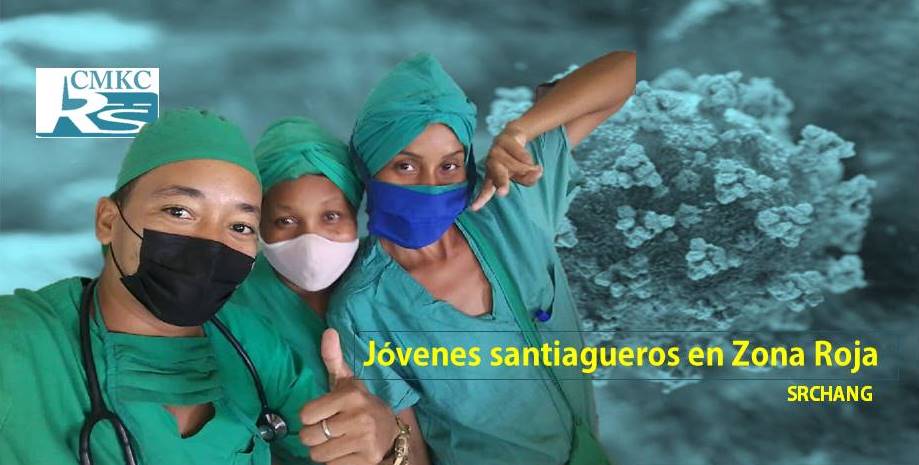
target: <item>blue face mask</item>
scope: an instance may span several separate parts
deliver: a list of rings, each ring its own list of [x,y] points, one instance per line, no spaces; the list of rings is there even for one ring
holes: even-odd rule
[[[463,211],[467,205],[471,194],[468,182],[437,186],[417,185],[405,186],[388,183],[371,178],[368,182],[367,188],[369,221],[368,229],[371,234],[388,239],[401,247],[416,249],[429,245],[441,237]]]

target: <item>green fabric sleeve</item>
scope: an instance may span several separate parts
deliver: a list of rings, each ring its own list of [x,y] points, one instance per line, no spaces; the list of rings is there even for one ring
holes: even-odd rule
[[[303,426],[300,420],[300,411],[306,403],[324,394],[319,388],[314,376],[325,376],[325,373],[319,374],[311,373],[291,350],[278,352],[279,360],[285,373],[289,373],[290,381],[283,383],[276,383],[276,390],[272,396],[277,400],[276,407],[278,411],[288,424],[289,432],[283,439],[272,444],[272,455],[276,458],[275,462],[281,464],[314,464],[309,458],[309,449],[301,443],[298,435]]]
[[[58,337],[64,327],[45,298],[52,294],[48,290],[44,296],[32,291],[19,289],[12,295],[0,296],[0,464],[57,463],[76,441],[76,436],[64,437],[62,427],[73,428],[75,419],[82,421],[86,405],[74,401],[69,386],[77,385],[81,391],[85,389],[76,364],[61,364],[59,360],[73,360],[68,346],[62,344]],[[67,287],[52,284],[55,299],[65,301]],[[98,448],[100,456],[105,448]],[[95,435],[93,444],[98,445]]]
[[[525,146],[533,157],[535,163],[543,167],[543,175],[535,185],[530,187],[514,184],[517,194],[523,197],[529,213],[540,226],[553,238],[567,212],[575,193],[575,182],[580,174],[575,161],[571,155],[566,131],[563,125],[537,136]]]
[[[304,446],[299,440],[298,434],[303,426],[300,420],[300,410],[308,402],[324,394],[325,390],[318,381],[319,377],[326,377],[325,373],[316,373],[300,360],[278,332],[246,308],[233,305],[220,311],[218,315],[246,350],[258,372],[270,407],[276,410],[286,420],[289,430],[288,436],[279,441],[272,443],[272,454],[281,464],[311,464],[308,447]],[[251,379],[233,379],[233,383],[251,384]],[[248,372],[241,371],[239,375],[248,378]],[[257,398],[247,402],[255,401],[257,406]]]
[[[351,366],[356,378],[360,379],[370,391],[389,405],[395,412],[399,412],[416,404],[420,399],[419,393],[405,379],[411,376],[405,372],[397,372],[392,366],[386,367],[376,363],[366,366],[362,363],[368,359],[370,352],[369,342],[374,339],[377,348],[381,347],[388,340],[385,332],[379,331],[362,331],[357,328],[352,318],[356,311],[361,311],[367,314],[373,311],[369,304],[365,308],[357,309],[350,299],[340,311],[330,312],[327,318],[330,326],[338,331],[345,361]]]

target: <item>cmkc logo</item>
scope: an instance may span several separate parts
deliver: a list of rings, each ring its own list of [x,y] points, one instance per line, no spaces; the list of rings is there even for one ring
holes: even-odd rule
[[[137,134],[142,126],[153,121],[158,117],[159,105],[159,68],[36,68],[36,137],[132,137]]]

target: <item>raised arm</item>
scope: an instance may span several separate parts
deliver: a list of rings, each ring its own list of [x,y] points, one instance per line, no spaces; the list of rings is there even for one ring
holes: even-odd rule
[[[619,109],[633,93],[636,77],[636,56],[633,52],[617,51],[603,56],[579,68],[555,84],[550,91],[523,115],[511,124],[519,130],[530,140],[540,134],[561,124],[565,124],[571,148],[575,146],[601,123]]]
[[[542,167],[536,164],[526,149],[526,143],[548,130],[564,125],[568,135],[569,149],[573,147],[622,106],[632,94],[636,79],[636,57],[633,52],[617,51],[603,56],[579,68],[555,84],[548,93],[517,119],[508,123],[502,132],[495,139],[486,159],[487,174],[482,188],[471,208],[476,211],[487,203],[496,192],[500,197],[508,194],[511,180],[530,187],[542,176]]]

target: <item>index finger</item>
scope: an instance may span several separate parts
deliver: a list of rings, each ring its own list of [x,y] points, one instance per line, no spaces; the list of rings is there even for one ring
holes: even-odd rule
[[[480,209],[492,199],[497,189],[492,179],[490,178],[486,178],[478,195],[470,207],[473,211],[477,211]]]
[[[302,425],[310,425],[315,424],[340,412],[346,404],[349,396],[354,395],[351,390],[339,389],[304,404],[300,411],[300,417]]]
[[[515,160],[528,165],[534,165],[533,159],[531,155],[524,145],[520,144],[520,141],[514,139],[515,143],[502,145],[502,146]]]

